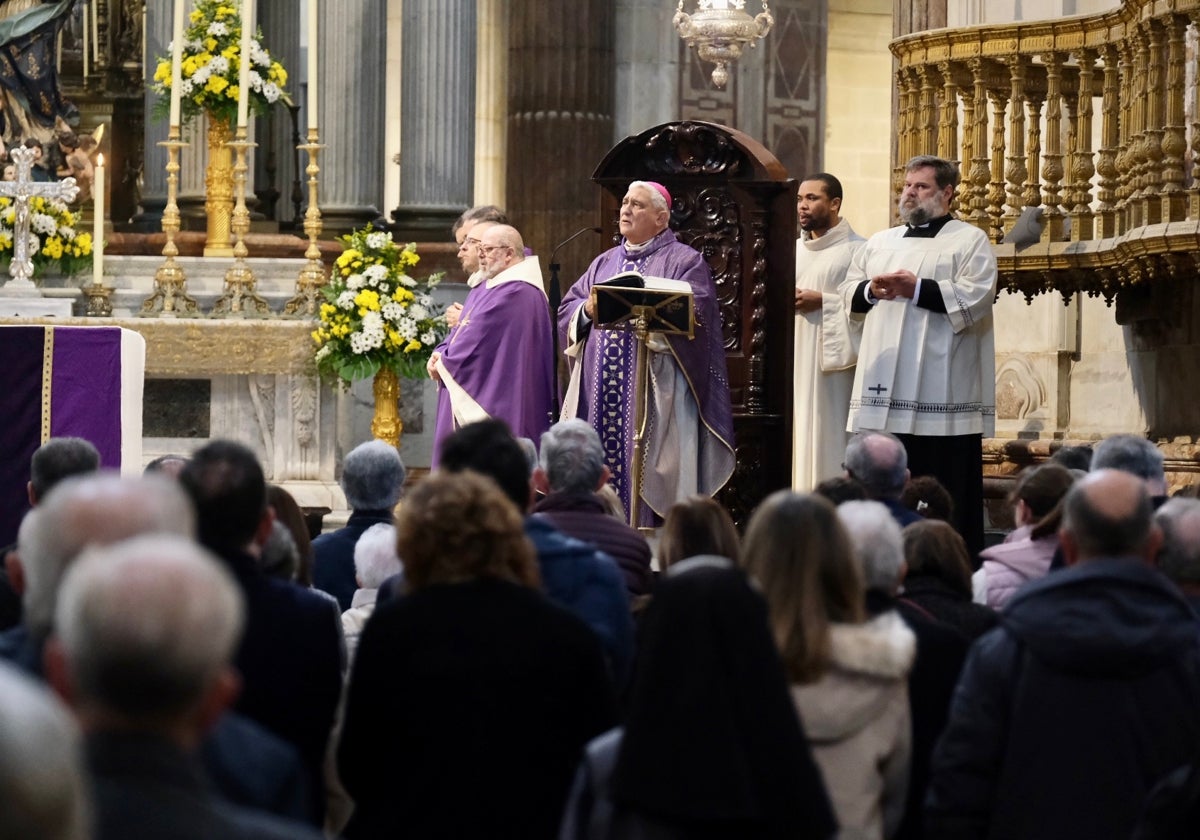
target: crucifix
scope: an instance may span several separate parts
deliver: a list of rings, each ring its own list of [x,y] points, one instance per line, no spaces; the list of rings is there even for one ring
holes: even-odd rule
[[[33,268],[30,227],[30,199],[36,196],[47,198],[58,198],[68,203],[74,200],[80,190],[73,176],[60,181],[38,182],[32,180],[31,172],[36,150],[22,146],[11,149],[9,155],[16,166],[16,181],[0,181],[0,196],[13,199],[15,214],[13,229],[13,254],[10,264],[10,281],[2,287],[5,295],[27,295],[33,293],[36,288],[32,280]]]

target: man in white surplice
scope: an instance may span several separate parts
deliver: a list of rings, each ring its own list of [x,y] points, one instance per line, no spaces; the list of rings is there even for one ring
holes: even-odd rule
[[[949,210],[960,175],[955,164],[933,156],[916,156],[905,165],[905,184],[898,203],[902,225],[873,235],[854,257],[841,291],[850,311],[865,318],[847,426],[849,431],[882,430],[892,432],[905,444],[911,475],[934,475],[955,499],[955,523],[973,556],[983,547],[982,494],[982,437],[994,435],[995,388],[992,308],[996,290],[997,265],[989,239],[980,229],[951,217]]]
[[[797,241],[795,277],[796,328],[794,358],[793,458],[792,485],[795,490],[807,493],[822,481],[842,474],[842,458],[849,436],[845,430],[862,322],[852,318],[838,289],[846,275],[852,256],[866,241],[852,230],[847,220],[838,217],[843,197],[842,185],[834,175],[819,173],[806,177],[800,185],[797,201],[798,221],[803,234]]]

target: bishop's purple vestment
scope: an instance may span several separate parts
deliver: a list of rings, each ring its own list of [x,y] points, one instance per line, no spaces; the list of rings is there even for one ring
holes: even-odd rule
[[[553,400],[553,367],[552,324],[535,257],[531,257],[469,290],[459,321],[435,351],[440,354],[444,385],[440,385],[432,465],[438,466],[442,442],[460,425],[489,417],[506,421],[515,437],[528,437],[536,443],[549,426]]]
[[[694,341],[682,336],[659,337],[651,344],[645,449],[640,499],[660,519],[672,504],[694,493],[715,494],[731,476],[734,466],[732,414],[719,308],[711,273],[702,256],[666,229],[641,249],[627,250],[624,243],[601,254],[564,297],[558,313],[559,334],[571,362],[572,381],[564,401],[562,416],[586,419],[599,432],[613,484],[628,512],[631,508],[632,463],[636,404],[635,395],[636,339],[632,332],[595,329],[581,312],[593,285],[626,271],[687,281],[693,289],[696,324]],[[643,507],[639,509],[638,523],[653,524]]]

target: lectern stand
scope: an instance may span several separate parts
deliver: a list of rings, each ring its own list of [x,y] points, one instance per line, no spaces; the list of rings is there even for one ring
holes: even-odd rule
[[[694,339],[694,303],[690,285],[684,281],[647,277],[631,273],[620,275],[606,283],[594,285],[591,292],[595,329],[619,330],[634,333],[637,343],[635,371],[635,432],[630,481],[630,509],[628,513],[630,526],[637,527],[643,469],[648,381],[649,343],[654,335],[686,335],[689,341]]]

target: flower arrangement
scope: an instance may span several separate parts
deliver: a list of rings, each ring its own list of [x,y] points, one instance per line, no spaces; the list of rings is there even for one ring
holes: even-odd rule
[[[58,264],[63,274],[74,275],[91,267],[93,245],[91,233],[76,231],[77,215],[60,199],[34,196],[29,198],[29,253],[33,262],[35,277],[44,274],[49,267]],[[14,249],[14,231],[17,209],[12,198],[0,196],[0,263],[6,264],[12,260]]]
[[[393,242],[390,232],[377,231],[371,225],[338,238],[345,247],[322,291],[326,301],[320,306],[318,328],[311,333],[317,349],[314,355],[318,371],[324,376],[339,379],[346,383],[374,376],[381,368],[391,369],[404,378],[423,377],[428,358],[449,329],[440,306],[434,304],[431,290],[441,281],[442,273],[420,281],[408,273],[420,259],[413,243],[402,247]]]
[[[181,118],[188,120],[203,113],[232,123],[236,117],[240,92],[239,79],[241,56],[241,17],[233,3],[216,0],[199,0],[190,15],[184,37],[181,67]],[[249,83],[251,88],[250,109],[260,114],[280,100],[289,101],[283,89],[287,81],[287,72],[261,45],[261,32],[256,32],[251,44]],[[155,110],[164,114],[169,106],[172,66],[171,55],[159,57],[152,86],[162,96]]]

